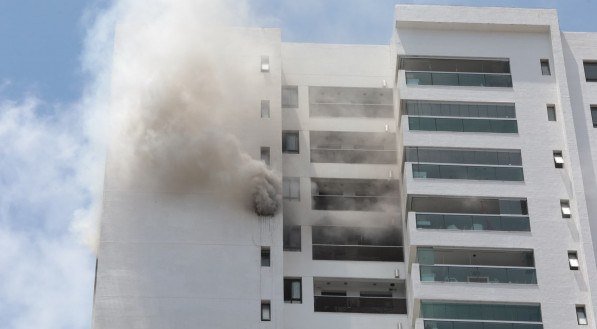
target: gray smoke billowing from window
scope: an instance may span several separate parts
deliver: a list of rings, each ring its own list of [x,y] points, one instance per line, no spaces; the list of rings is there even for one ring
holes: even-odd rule
[[[237,133],[242,135],[243,141],[251,138],[250,133],[242,129],[251,108],[257,113],[255,87],[260,76],[258,45],[262,42],[257,33],[233,27],[249,23],[246,5],[241,1],[191,0],[153,0],[149,1],[127,0],[119,4],[120,18],[116,33],[112,67],[112,91],[111,104],[114,132],[109,152],[108,167],[113,176],[107,178],[106,189],[114,189],[192,193],[205,191],[235,195],[259,216],[272,216],[279,211],[281,199],[281,179],[262,162],[254,159],[242,150]]]

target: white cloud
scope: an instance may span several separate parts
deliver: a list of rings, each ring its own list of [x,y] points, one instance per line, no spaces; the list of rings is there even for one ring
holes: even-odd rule
[[[0,320],[4,328],[85,328],[89,326],[92,299],[94,258],[91,252],[71,229],[75,214],[87,210],[93,203],[93,181],[98,182],[95,171],[89,176],[90,159],[97,156],[91,154],[90,142],[81,127],[84,117],[77,107],[51,107],[31,97],[18,101],[4,101],[0,106],[0,228]],[[90,220],[77,218],[82,223]]]
[[[88,78],[80,100],[72,104],[50,104],[25,93],[20,99],[7,99],[4,94],[12,86],[10,81],[0,79],[0,326],[9,329],[68,329],[89,328],[91,324],[95,256],[89,245],[94,245],[101,204],[105,146],[107,131],[105,109],[109,104],[110,57],[114,20],[110,12],[100,12],[96,8],[89,12],[85,50],[82,55],[82,67]]]

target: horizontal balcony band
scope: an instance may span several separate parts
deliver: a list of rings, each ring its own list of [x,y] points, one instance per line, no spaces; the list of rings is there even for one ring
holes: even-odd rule
[[[392,314],[407,314],[407,306],[406,299],[399,298],[379,297],[354,297],[332,296],[314,296],[314,306],[315,312],[329,312],[352,313]]]
[[[536,271],[534,268],[522,267],[506,267],[484,266],[468,266],[446,265],[424,265],[420,264],[420,276],[421,282],[443,282],[476,283],[494,283],[517,284],[537,284]]]
[[[356,246],[338,245],[331,245],[313,244],[312,251],[313,260],[336,260],[359,261],[371,261],[394,262],[404,262],[403,246],[366,246],[360,245]]]
[[[515,323],[493,322],[485,322],[463,321],[444,321],[428,320],[424,320],[424,329],[542,329],[543,325],[540,323]]]
[[[417,229],[434,229],[457,230],[488,231],[501,231],[530,232],[530,222],[528,216],[488,215],[451,214],[417,213],[415,216]]]

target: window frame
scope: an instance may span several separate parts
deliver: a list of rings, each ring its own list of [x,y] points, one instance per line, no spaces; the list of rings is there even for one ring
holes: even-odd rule
[[[560,203],[561,209],[561,213],[563,218],[571,218],[571,210],[570,201],[568,200],[561,200]]]
[[[580,268],[580,264],[579,260],[578,253],[577,251],[568,251],[568,261],[570,270],[578,271]]]
[[[261,72],[269,72],[270,70],[270,65],[269,56],[266,55],[262,55],[261,58]]]
[[[271,315],[271,302],[268,300],[262,300],[261,303],[261,321],[271,321],[272,316]]]
[[[597,128],[597,105],[590,105],[590,111],[593,128]]]
[[[294,85],[284,85],[286,86],[282,86],[281,93],[281,107],[284,108],[298,108],[299,106],[299,93],[298,86]],[[285,98],[285,93],[288,93],[291,92],[296,95],[295,96],[293,95],[292,99],[297,101],[294,103],[285,103],[285,100],[289,100],[291,98],[287,96]]]
[[[282,280],[284,280],[284,302],[287,303],[302,304],[302,299],[303,295],[302,288],[302,278],[298,277],[286,277]],[[298,281],[299,287],[299,297],[297,298],[293,297],[293,283],[297,283]],[[287,295],[287,292],[289,292],[289,295]],[[288,288],[287,286],[288,283]]]
[[[300,132],[298,131],[283,131],[282,134],[282,152],[286,154],[300,154]],[[296,150],[293,149],[291,150],[288,149],[289,144],[287,141],[287,136],[296,136]]]
[[[583,60],[583,69],[585,76],[586,83],[587,82],[597,82],[597,61],[595,60]],[[587,65],[594,66],[595,66],[596,74],[596,76],[594,77],[590,77],[590,79],[587,75]]]
[[[555,168],[560,169],[561,169],[564,167],[564,163],[563,152],[558,150],[554,150],[553,153],[554,164]]]
[[[269,247],[266,247],[262,246],[260,251],[261,267],[271,267],[271,251]]]
[[[588,320],[586,311],[586,307],[583,305],[576,305],[576,309],[577,321],[578,325],[588,325]]]
[[[300,177],[283,177],[283,200],[294,201],[299,201],[301,200],[300,196],[301,194],[300,181]],[[294,189],[293,188],[293,184],[298,184],[295,186],[298,186],[297,193],[298,191],[296,198],[293,194]],[[284,193],[286,192],[286,186],[288,186],[288,194]]]
[[[260,149],[260,159],[265,163],[267,167],[270,167],[271,161],[271,152],[270,147],[268,147],[262,146]]]
[[[551,76],[551,71],[549,59],[540,59],[541,72],[543,76]]]
[[[551,104],[548,104],[547,107],[548,122],[549,121],[553,122],[557,121],[557,116],[556,109],[555,105]],[[553,117],[553,121],[552,119]]]
[[[270,118],[271,116],[270,110],[271,106],[270,100],[261,100],[260,111],[261,109],[261,118]]]

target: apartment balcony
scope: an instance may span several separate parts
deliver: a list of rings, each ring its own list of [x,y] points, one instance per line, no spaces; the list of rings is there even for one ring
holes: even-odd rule
[[[495,249],[485,249],[438,247],[418,247],[416,263],[412,264],[411,273],[413,294],[416,299],[459,300],[466,298],[472,298],[480,300],[530,302],[539,298],[537,279],[532,250]]]
[[[313,244],[313,260],[338,260],[361,261],[401,262],[404,261],[403,247],[393,246],[374,246],[352,245],[340,245],[318,244]]]
[[[404,281],[390,280],[360,280],[337,278],[314,278],[314,312],[353,313],[386,314],[407,314],[407,306]]]
[[[398,70],[405,70],[406,82],[407,85],[429,85],[452,86],[485,87],[501,87],[512,88],[509,60],[479,59],[457,58],[421,57],[403,57],[399,59],[399,65]]]
[[[395,133],[357,132],[317,131],[310,131],[311,163],[335,163],[358,164],[397,164],[396,137]]]
[[[313,260],[337,260],[360,261],[395,262],[404,262],[404,257],[402,242],[402,237],[400,231],[390,228],[354,227],[324,226],[312,226],[312,254]]]
[[[421,282],[449,282],[472,283],[491,283],[514,284],[537,284],[536,272],[534,268],[520,267],[502,267],[480,266],[444,265],[419,265],[420,277]]]
[[[368,179],[351,179],[329,178],[312,178],[312,209],[317,210],[340,211],[366,211],[397,212],[399,209],[399,202],[398,183],[394,180]]]
[[[450,230],[473,231],[492,231],[515,232],[530,232],[530,222],[528,216],[504,215],[458,214],[425,213],[415,213],[416,229],[431,230]]]
[[[526,199],[518,198],[495,198],[409,195],[406,202],[408,235],[412,246],[423,245],[445,246],[462,245],[480,247],[488,246],[495,247],[507,247],[514,245],[529,247],[532,245],[528,239],[531,228]]]
[[[353,297],[331,296],[314,296],[315,304],[315,312],[358,313],[387,314],[406,314],[406,298],[367,297]]]
[[[427,167],[421,167],[417,164],[405,162],[403,170],[403,189],[414,195],[429,195],[460,196],[464,190],[469,196],[481,197],[489,195],[498,195],[502,197],[513,198],[527,193],[526,186],[524,181],[519,180],[524,173],[519,169],[515,169],[514,172],[504,172],[500,171],[499,177],[510,177],[506,180],[497,180],[493,178],[497,178],[495,171],[488,172],[483,169],[472,168],[471,170],[465,166],[455,168],[431,168],[431,173],[427,177]],[[486,174],[486,178],[491,178],[493,179],[476,179],[481,177]],[[434,179],[434,173],[440,177]]]
[[[353,117],[376,118],[394,118],[393,99],[393,93],[391,89],[383,88],[364,88],[342,87],[314,87],[309,87],[309,111],[311,117]]]

